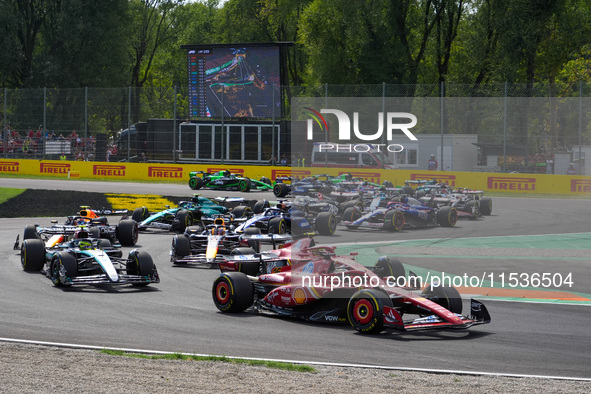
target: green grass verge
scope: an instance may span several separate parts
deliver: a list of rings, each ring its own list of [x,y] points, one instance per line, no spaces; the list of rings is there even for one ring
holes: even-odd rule
[[[146,359],[167,360],[209,361],[222,362],[237,364],[244,364],[256,366],[264,366],[270,368],[291,371],[300,372],[317,373],[316,369],[308,365],[283,362],[260,360],[252,360],[236,358],[231,358],[223,356],[216,356],[212,355],[208,356],[204,356],[186,355],[178,353],[159,355],[152,355],[137,353],[132,353],[116,350],[102,349],[101,353],[113,356],[122,356]]]
[[[0,188],[0,204],[9,200],[19,195],[25,191],[27,189],[7,188]]]

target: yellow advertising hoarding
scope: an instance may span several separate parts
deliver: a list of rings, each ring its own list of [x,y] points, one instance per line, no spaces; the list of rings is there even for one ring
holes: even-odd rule
[[[273,180],[280,176],[289,176],[301,178],[311,175],[320,174],[337,175],[350,172],[354,177],[362,177],[370,181],[380,184],[389,179],[394,185],[403,185],[406,180],[435,179],[454,187],[466,187],[486,191],[537,194],[580,195],[591,194],[591,176],[578,176],[535,174],[519,174],[460,172],[446,172],[419,170],[346,169],[315,167],[255,166],[230,164],[201,164],[123,163],[72,161],[0,159],[0,174],[27,175],[66,178],[81,178],[111,180],[169,182],[188,182],[190,171],[215,172],[225,170],[255,179],[264,176]]]

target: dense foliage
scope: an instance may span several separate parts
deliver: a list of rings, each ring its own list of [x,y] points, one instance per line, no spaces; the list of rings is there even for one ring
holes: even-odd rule
[[[288,74],[292,85],[325,83],[354,85],[379,83],[416,84],[460,83],[475,86],[491,82],[503,82],[532,84],[536,82],[571,84],[574,90],[578,81],[591,80],[591,3],[587,0],[221,0],[0,0],[0,86],[8,88],[146,87],[186,85],[186,59],[181,44],[286,41],[296,42],[287,56]]]

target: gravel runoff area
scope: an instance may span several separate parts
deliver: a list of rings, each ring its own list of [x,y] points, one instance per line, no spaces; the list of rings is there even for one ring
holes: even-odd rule
[[[144,359],[108,355],[95,350],[74,349],[58,347],[0,342],[0,393],[147,393],[218,392],[222,390],[240,393],[301,393],[392,392],[408,393],[425,392],[452,393],[472,393],[476,392],[499,393],[513,392],[528,393],[591,393],[591,382],[553,379],[461,375],[346,367],[314,366],[316,372],[294,372],[247,365],[222,362]]]

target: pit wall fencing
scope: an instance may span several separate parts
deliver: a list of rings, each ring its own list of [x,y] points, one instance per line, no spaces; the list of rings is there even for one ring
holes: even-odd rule
[[[37,160],[2,159],[0,163],[0,175],[13,175],[42,176],[66,179],[84,179],[134,181],[152,181],[160,183],[174,182],[178,183],[187,182],[187,192],[191,193],[188,184],[189,172],[194,171],[216,172],[226,170],[254,179],[259,179],[264,176],[272,180],[280,176],[289,176],[301,178],[316,174],[338,175],[346,173],[380,184],[387,180],[398,186],[403,185],[406,180],[435,179],[439,182],[446,183],[452,187],[464,187],[478,190],[511,193],[591,196],[591,176],[579,176],[540,174],[504,173],[454,172],[408,170],[351,169],[274,166],[245,166],[233,164],[182,164],[102,162]]]

